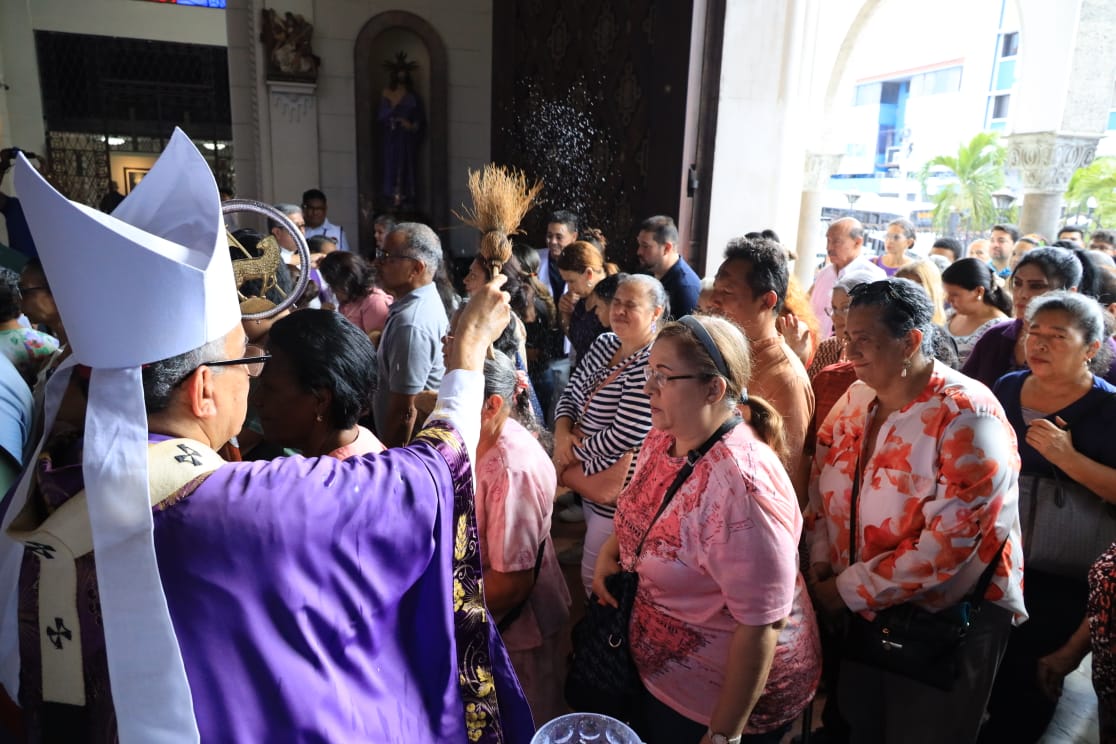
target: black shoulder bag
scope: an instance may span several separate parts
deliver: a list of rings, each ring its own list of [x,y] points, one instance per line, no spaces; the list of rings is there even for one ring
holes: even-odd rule
[[[604,714],[625,721],[630,720],[643,688],[629,649],[629,625],[639,579],[637,571],[621,571],[605,578],[605,586],[618,603],[618,607],[600,604],[596,595],[591,595],[587,603],[585,616],[572,629],[572,650],[564,692],[566,701],[574,710]],[[696,463],[718,441],[743,420],[735,416],[726,422],[698,448],[689,452],[685,463],[667,490],[660,506],[650,522],[634,553],[637,564],[650,530],[669,505],[676,493],[691,473]]]
[[[1000,546],[995,558],[983,572],[973,590],[960,603],[936,612],[927,611],[910,601],[877,611],[875,619],[870,622],[854,611],[850,616],[844,647],[844,658],[891,672],[944,691],[951,691],[960,673],[960,661],[967,633],[978,613],[986,591],[1002,555],[1006,540]],[[857,503],[860,487],[861,465],[858,457],[850,502],[850,564],[856,563]]]

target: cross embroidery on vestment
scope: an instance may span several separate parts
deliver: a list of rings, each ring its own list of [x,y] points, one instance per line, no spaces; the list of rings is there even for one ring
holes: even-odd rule
[[[61,650],[63,647],[63,639],[67,641],[72,640],[72,631],[65,626],[62,618],[55,617],[55,627],[47,626],[46,631],[48,638],[55,648]]]
[[[181,443],[176,446],[183,452],[183,454],[175,456],[175,460],[180,463],[188,462],[195,467],[201,465],[200,453],[186,445]]]
[[[55,549],[53,546],[37,542],[26,542],[25,545],[27,550],[39,556],[44,559],[53,559]]]

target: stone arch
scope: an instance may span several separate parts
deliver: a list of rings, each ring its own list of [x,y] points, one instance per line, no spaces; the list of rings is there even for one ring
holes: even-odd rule
[[[419,186],[428,195],[420,200],[420,212],[436,226],[449,224],[448,200],[448,54],[444,41],[432,25],[420,16],[406,11],[387,11],[371,17],[358,32],[354,47],[354,79],[359,213],[359,228],[362,246],[373,247],[373,222],[375,215],[376,178],[381,157],[375,132],[382,81],[380,62],[395,52],[395,45],[387,41],[403,33],[420,45],[428,60],[428,85],[425,98],[426,130]],[[401,215],[409,219],[421,215]]]

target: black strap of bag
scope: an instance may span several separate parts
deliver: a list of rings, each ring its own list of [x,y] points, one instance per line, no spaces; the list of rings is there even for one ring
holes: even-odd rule
[[[539,546],[533,571],[532,587],[527,596],[519,603],[504,615],[497,625],[498,631],[502,633],[510,627],[521,615],[530,599],[531,592],[532,592],[540,574],[547,539],[545,535]]]
[[[633,563],[639,560],[645,542],[652,528],[658,519],[665,511],[682,485],[690,475],[697,462],[721,439],[743,421],[739,416],[733,416],[727,420],[704,442],[697,448],[688,452],[685,463],[676,476],[664,495],[663,501],[649,523],[634,553],[634,559]]]

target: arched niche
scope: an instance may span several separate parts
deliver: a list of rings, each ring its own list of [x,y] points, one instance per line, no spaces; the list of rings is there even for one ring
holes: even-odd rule
[[[434,226],[448,225],[448,56],[444,42],[431,24],[419,16],[405,11],[388,11],[372,17],[359,32],[354,46],[354,71],[358,182],[360,212],[359,227],[362,250],[370,251],[374,248],[373,221],[377,214],[388,212],[400,219],[430,221]],[[378,110],[388,75],[382,64],[403,50],[419,66],[414,75],[414,89],[421,99],[425,110],[426,126],[417,157],[418,200],[415,209],[393,210],[382,193],[383,146],[378,121]]]

